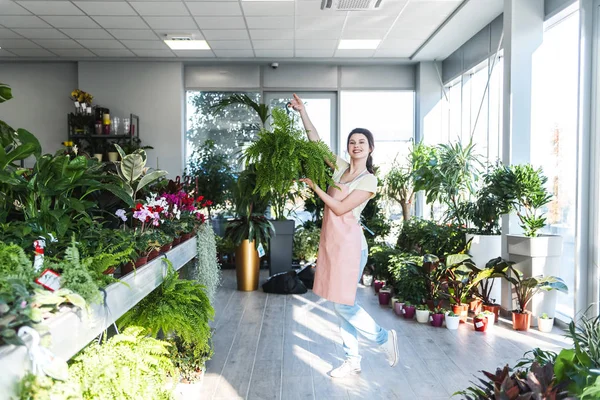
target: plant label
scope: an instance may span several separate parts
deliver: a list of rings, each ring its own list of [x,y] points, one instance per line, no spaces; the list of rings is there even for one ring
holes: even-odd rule
[[[55,291],[60,289],[60,275],[54,271],[50,270],[51,269],[47,269],[43,271],[41,276],[34,281],[39,284],[45,288],[51,291]]]
[[[430,323],[431,322],[433,322],[433,319],[431,315],[429,318]]]
[[[402,313],[405,314],[406,314],[406,309],[402,309]]]
[[[258,253],[259,257],[260,258],[261,258],[265,255],[265,251],[263,247],[262,242],[257,248]]]
[[[484,326],[484,323],[480,321],[475,323],[476,328],[480,328]]]

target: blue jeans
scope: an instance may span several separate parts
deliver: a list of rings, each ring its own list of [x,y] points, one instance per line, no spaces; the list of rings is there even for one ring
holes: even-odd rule
[[[355,301],[355,305],[351,306],[342,304],[334,303],[334,309],[339,318],[344,351],[347,359],[352,359],[352,361],[360,362],[361,358],[359,354],[359,349],[357,333],[361,333],[364,337],[381,345],[387,342],[388,338],[388,331],[379,326],[367,312]],[[368,250],[362,250],[361,257],[359,280],[366,265],[368,256]]]

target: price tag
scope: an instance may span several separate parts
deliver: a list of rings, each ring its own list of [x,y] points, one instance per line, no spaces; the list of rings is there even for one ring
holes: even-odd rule
[[[476,322],[475,324],[476,328],[480,328],[484,326],[484,323],[482,322]]]
[[[263,247],[262,243],[260,243],[257,249],[259,257],[261,258],[265,255],[265,251]]]
[[[76,108],[79,108],[80,107],[80,103],[77,101],[74,102]]]
[[[406,314],[406,309],[402,309],[402,313],[405,314]]]
[[[42,272],[42,274],[39,278],[34,281],[39,284],[45,288],[51,291],[55,291],[60,289],[60,275],[54,271],[47,269]]]

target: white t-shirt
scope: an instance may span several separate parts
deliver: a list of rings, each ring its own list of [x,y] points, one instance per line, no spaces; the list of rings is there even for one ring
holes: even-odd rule
[[[370,198],[375,197],[378,182],[376,176],[370,173],[365,173],[348,184],[349,188],[349,193],[357,189],[373,193]],[[344,172],[349,168],[350,164],[339,156],[336,157],[336,168],[333,174],[333,178],[334,182],[339,183]],[[367,200],[352,210],[353,214],[358,222],[360,222],[361,213],[370,199]],[[361,250],[369,249],[363,232],[361,240]]]

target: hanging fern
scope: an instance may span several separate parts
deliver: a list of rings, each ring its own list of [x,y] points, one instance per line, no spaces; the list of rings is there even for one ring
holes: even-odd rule
[[[272,111],[273,121],[271,125],[271,130],[264,129],[258,134],[259,139],[247,148],[244,155],[248,164],[255,163],[257,178],[255,193],[259,193],[263,197],[270,197],[277,219],[284,219],[283,213],[287,200],[292,197],[294,180],[304,177],[310,178],[317,185],[323,188],[333,183],[330,169],[325,166],[325,159],[335,164],[335,157],[325,143],[308,141],[305,137],[304,131],[296,127],[293,119],[283,109],[277,108]]]
[[[130,326],[143,326],[149,335],[156,338],[161,331],[164,335],[176,335],[185,343],[194,344],[198,354],[210,353],[210,338],[211,334],[209,321],[213,319],[214,311],[203,286],[196,281],[180,279],[177,272],[170,266],[166,277],[162,284],[139,303],[119,319],[118,324],[119,328]]]

